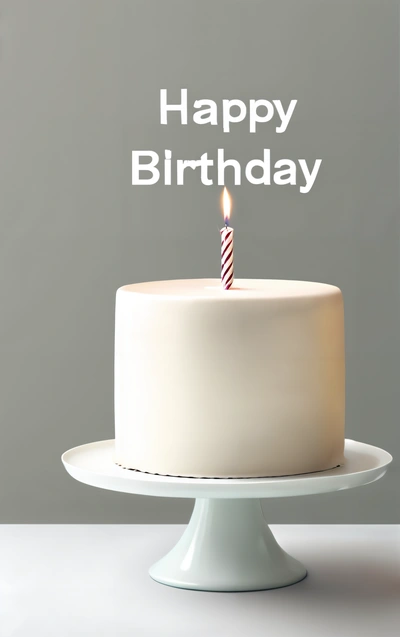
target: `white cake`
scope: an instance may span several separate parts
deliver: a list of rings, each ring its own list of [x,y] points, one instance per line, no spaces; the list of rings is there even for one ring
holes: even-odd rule
[[[343,463],[345,395],[344,324],[342,295],[337,287],[321,283],[275,280],[236,280],[234,288],[224,291],[216,278],[151,282],[124,286],[117,291],[115,349],[115,461],[123,467],[157,474],[200,477],[252,477],[292,475],[329,469]]]

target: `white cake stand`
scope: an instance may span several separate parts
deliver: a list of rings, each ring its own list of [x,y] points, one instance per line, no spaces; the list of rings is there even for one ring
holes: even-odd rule
[[[384,450],[357,441],[345,440],[345,465],[332,470],[310,474],[278,478],[219,479],[182,478],[154,475],[121,468],[114,463],[114,440],[107,440],[84,445],[65,452],[62,457],[65,468],[72,477],[86,484],[114,491],[152,496],[196,498],[195,506],[189,523],[180,540],[168,554],[150,568],[150,576],[159,583],[182,588],[212,591],[246,591],[276,588],[293,584],[303,579],[307,573],[306,568],[278,545],[264,518],[259,498],[287,497],[331,492],[367,484],[377,480],[385,474],[392,457]]]

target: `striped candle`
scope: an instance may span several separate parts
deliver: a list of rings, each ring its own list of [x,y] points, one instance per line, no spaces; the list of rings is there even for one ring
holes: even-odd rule
[[[224,187],[223,196],[223,206],[225,225],[220,231],[221,237],[221,282],[224,289],[229,290],[233,284],[234,280],[234,267],[233,248],[234,230],[228,225],[231,209],[231,200],[226,187]]]

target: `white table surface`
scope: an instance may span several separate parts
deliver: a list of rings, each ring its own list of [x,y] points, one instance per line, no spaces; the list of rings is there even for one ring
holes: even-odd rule
[[[148,637],[266,637],[394,637],[400,633],[400,526],[270,526],[280,544],[308,567],[308,577],[301,583],[279,590],[245,593],[212,593],[175,589],[158,584],[148,577],[147,568],[170,549],[183,531],[182,525],[1,525],[0,531],[0,637]]]

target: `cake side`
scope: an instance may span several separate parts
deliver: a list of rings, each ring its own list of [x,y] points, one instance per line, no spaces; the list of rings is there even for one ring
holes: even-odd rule
[[[135,286],[127,286],[117,291],[115,350],[115,418],[116,462],[125,467],[158,474],[206,477],[251,477],[289,475],[329,469],[343,462],[344,436],[344,328],[342,295],[338,287],[302,282],[273,282],[235,281],[239,293],[233,298],[230,290],[221,294],[216,280],[185,282],[185,294],[172,282],[162,282],[163,291],[135,292]],[[210,289],[198,292],[202,286]]]

